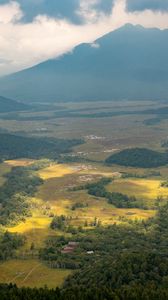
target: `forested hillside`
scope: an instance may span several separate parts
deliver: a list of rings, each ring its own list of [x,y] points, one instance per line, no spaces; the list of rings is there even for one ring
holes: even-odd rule
[[[55,159],[58,158],[59,154],[64,153],[70,152],[74,146],[78,145],[82,143],[82,141],[78,139],[68,140],[60,139],[46,138],[26,137],[10,134],[6,134],[0,133],[0,145],[1,143],[0,152],[0,159],[11,159],[22,158],[51,158]]]
[[[22,111],[30,110],[31,108],[31,106],[23,103],[12,100],[4,97],[0,96],[0,113],[5,113],[9,112]]]
[[[116,164],[124,166],[138,167],[143,168],[150,168],[162,166],[166,165],[168,162],[168,153],[166,152],[163,153],[144,148],[133,148],[131,149],[124,149],[124,150],[112,155],[106,159],[106,163],[109,164]]]

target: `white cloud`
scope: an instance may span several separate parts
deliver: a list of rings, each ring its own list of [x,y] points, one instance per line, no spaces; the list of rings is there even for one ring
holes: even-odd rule
[[[8,4],[0,5],[0,25],[2,24],[6,24],[20,20],[23,15],[23,14],[18,3],[14,1],[13,1]]]
[[[81,0],[80,3],[78,11],[76,12],[81,18],[82,19],[88,23],[92,23],[97,22],[100,18],[104,16],[103,12],[96,10],[96,4],[99,4],[100,0]]]
[[[96,49],[100,48],[100,45],[98,43],[94,42],[92,44],[91,42],[91,47]]]
[[[143,12],[129,13],[125,11],[125,0],[116,0],[116,4],[111,15],[100,14],[99,16],[95,15],[96,13],[93,8],[94,0],[85,0],[85,5],[83,0],[81,1],[80,14],[83,10],[83,15],[85,19],[88,19],[88,23],[83,25],[76,25],[69,22],[65,19],[59,20],[42,15],[37,16],[32,22],[27,24],[21,23],[22,12],[18,3],[16,2],[11,2],[7,5],[0,6],[0,74],[6,74],[29,67],[40,62],[60,55],[70,50],[75,46],[83,42],[92,42],[96,39],[104,34],[117,28],[125,24],[125,23],[140,24],[147,27],[157,27],[161,29],[168,28],[168,13],[154,12],[148,10]],[[93,23],[91,21],[93,16]]]

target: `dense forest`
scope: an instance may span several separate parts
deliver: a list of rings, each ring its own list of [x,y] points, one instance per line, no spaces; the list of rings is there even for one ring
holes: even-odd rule
[[[168,163],[168,153],[163,153],[144,148],[133,148],[131,149],[126,149],[112,155],[106,159],[106,163],[109,165],[114,164],[118,164],[118,165],[134,167],[147,168],[153,168],[165,165]]]
[[[82,287],[73,286],[66,290],[61,290],[58,288],[50,290],[46,288],[42,288],[38,289],[36,288],[32,289],[28,288],[19,288],[15,285],[9,284],[10,285],[4,284],[0,286],[0,300],[38,300],[36,299],[44,300],[159,300],[163,300],[168,299],[168,288],[156,288],[155,286],[151,285],[144,287],[140,285],[131,286],[129,287],[127,286],[113,290],[112,288],[107,288],[103,286],[97,286],[90,289],[80,288]]]
[[[3,133],[0,133],[0,141],[1,145],[0,150],[0,159],[3,160],[7,159],[26,158],[32,158],[36,159],[41,158],[49,158],[54,159],[58,158],[59,154],[64,153],[70,152],[72,148],[73,147],[82,143],[84,141],[75,139],[73,140],[69,140],[49,138],[26,137]]]

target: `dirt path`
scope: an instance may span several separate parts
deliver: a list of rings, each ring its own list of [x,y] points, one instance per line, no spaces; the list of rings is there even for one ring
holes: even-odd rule
[[[13,279],[8,281],[8,283],[10,283],[13,282],[11,283],[15,282],[15,280],[23,275],[25,273],[21,273],[17,275],[13,278]]]
[[[23,280],[22,283],[24,283],[33,272],[41,265],[41,263],[32,268]]]

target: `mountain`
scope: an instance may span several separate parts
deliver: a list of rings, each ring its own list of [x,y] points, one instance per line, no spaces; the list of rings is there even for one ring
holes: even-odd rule
[[[154,99],[159,100],[161,99],[168,100],[168,61],[167,57],[168,49],[168,30],[150,29],[146,29],[140,26],[135,26],[128,24],[123,27],[106,35],[99,39],[93,44],[83,44],[75,48],[73,52],[56,59],[49,60],[33,67],[6,77],[0,80],[0,93],[8,97],[13,96],[18,99],[22,99],[25,101],[57,101],[105,100],[130,99]]]
[[[4,97],[0,96],[0,113],[6,113],[11,112],[22,111],[30,109],[30,106],[23,103],[12,100]]]

